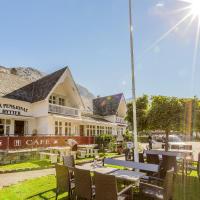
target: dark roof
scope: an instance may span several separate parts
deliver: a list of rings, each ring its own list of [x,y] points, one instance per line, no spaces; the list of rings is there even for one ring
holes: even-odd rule
[[[108,115],[116,115],[117,113],[118,108],[122,97],[123,97],[123,94],[121,93],[119,94],[104,97],[100,97],[95,99],[93,99],[93,111],[95,115],[107,116]]]
[[[43,100],[46,98],[55,85],[64,72],[66,71],[67,67],[66,67],[57,71],[38,80],[29,84],[10,93],[5,95],[4,97],[19,100],[24,101],[31,102],[31,103]]]

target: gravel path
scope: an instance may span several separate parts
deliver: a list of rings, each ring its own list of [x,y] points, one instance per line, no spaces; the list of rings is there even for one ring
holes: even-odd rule
[[[55,174],[55,169],[53,168],[50,169],[38,170],[31,171],[21,172],[10,173],[0,174],[0,188],[7,186],[9,186],[25,180],[37,178],[43,176],[54,174]]]

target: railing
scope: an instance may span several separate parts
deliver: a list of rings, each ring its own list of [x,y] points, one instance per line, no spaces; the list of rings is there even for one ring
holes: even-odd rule
[[[78,109],[73,108],[59,105],[51,104],[49,104],[49,112],[52,113],[64,115],[71,116],[80,116],[80,110]]]
[[[125,124],[126,124],[126,120],[125,122],[124,118],[118,117],[116,117],[116,123]]]

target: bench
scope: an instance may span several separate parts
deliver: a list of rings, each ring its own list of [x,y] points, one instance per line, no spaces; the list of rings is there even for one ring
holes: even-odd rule
[[[40,152],[39,155],[40,153],[40,159],[43,160],[47,158],[45,157],[49,157],[51,161],[51,163],[57,163],[57,159],[59,155],[60,154],[56,154],[44,152]]]
[[[150,172],[157,172],[155,173],[159,172],[159,165],[153,164],[142,163],[130,161],[118,160],[110,158],[104,158],[103,164],[107,164],[112,165],[120,166],[128,168],[136,169]]]
[[[85,158],[86,156],[86,151],[84,150],[78,150],[77,153],[77,157],[80,158]]]

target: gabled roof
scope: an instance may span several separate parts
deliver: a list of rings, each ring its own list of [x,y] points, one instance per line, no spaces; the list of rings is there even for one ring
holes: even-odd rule
[[[65,71],[66,71],[67,67],[66,67],[57,71],[38,80],[29,84],[10,93],[5,95],[4,97],[18,100],[30,102],[32,103],[43,100],[46,98],[58,81]]]
[[[123,94],[121,93],[119,94],[104,97],[100,97],[95,99],[93,99],[93,111],[95,115],[107,116],[110,115],[116,115],[117,113],[118,108],[121,100],[123,96]]]

